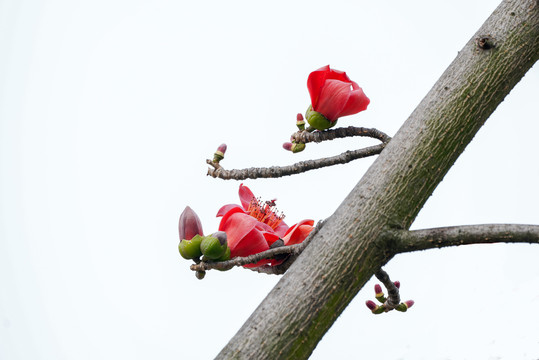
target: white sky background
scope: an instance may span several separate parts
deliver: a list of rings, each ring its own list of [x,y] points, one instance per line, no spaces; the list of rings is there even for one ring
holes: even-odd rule
[[[206,234],[217,230],[216,211],[224,204],[237,202],[238,182],[207,178],[205,161],[223,141],[229,145],[223,165],[228,168],[281,165],[376,143],[358,139],[308,146],[304,153],[293,155],[280,147],[295,130],[295,116],[310,104],[305,80],[310,72],[327,64],[347,72],[372,100],[368,111],[340,120],[338,124],[376,127],[392,136],[477,29],[498,5],[498,0],[464,1],[277,1],[266,4],[250,1],[58,1],[0,0],[0,359],[213,359],[280,278],[237,269],[227,272],[211,271],[199,282],[178,253],[177,219],[187,204],[201,216]],[[386,267],[393,279],[400,280],[403,299],[413,298],[417,304],[408,312],[373,316],[363,304],[374,297],[373,280],[360,292],[313,352],[312,359],[342,358],[419,359],[536,359],[539,355],[539,245],[479,245],[396,256]],[[514,89],[468,147],[422,210],[413,228],[482,223],[539,223],[538,113],[539,73],[536,65]],[[275,198],[290,225],[304,218],[320,219],[329,217],[374,160],[368,159],[283,179],[244,181],[255,193],[266,199]]]

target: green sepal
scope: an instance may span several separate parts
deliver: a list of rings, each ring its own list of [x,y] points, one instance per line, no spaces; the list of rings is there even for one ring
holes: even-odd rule
[[[396,308],[395,306],[395,310],[402,312],[406,312],[408,309],[408,308],[407,304],[403,303],[400,303]]]
[[[337,120],[333,121],[328,120],[325,116],[320,113],[316,111],[312,110],[312,105],[310,105],[306,112],[305,118],[311,127],[317,130],[323,131],[332,127],[336,125]]]
[[[292,143],[292,145],[291,149],[292,153],[296,153],[300,152],[304,150],[306,146],[304,143]]]
[[[201,243],[203,239],[202,235],[197,234],[190,240],[181,240],[178,247],[181,256],[186,259],[192,259],[200,257],[202,255],[201,248]]]
[[[203,239],[200,245],[201,252],[205,257],[209,259],[214,260],[218,259],[225,254],[227,247],[226,243],[222,246],[218,238],[211,236],[207,236],[203,238]]]
[[[225,261],[230,260],[231,256],[231,251],[229,247],[227,247],[223,255],[219,258],[214,261]]]

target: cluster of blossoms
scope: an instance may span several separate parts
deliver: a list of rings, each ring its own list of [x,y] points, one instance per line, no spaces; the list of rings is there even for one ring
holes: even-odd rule
[[[284,262],[283,258],[266,253],[259,256],[225,264],[214,263],[238,257],[244,258],[255,254],[259,254],[276,247],[301,244],[313,230],[314,220],[303,220],[289,227],[284,221],[284,215],[275,209],[275,200],[264,201],[254,195],[248,187],[241,184],[239,188],[240,204],[230,204],[222,206],[217,213],[217,217],[222,217],[217,232],[204,237],[200,219],[190,207],[186,207],[179,219],[179,231],[180,239],[179,250],[182,257],[194,260],[198,265],[201,261],[206,262],[203,267],[195,267],[197,278],[203,278],[207,263],[213,261],[216,268],[224,269],[231,264],[235,265],[239,263],[248,268],[276,266]],[[300,132],[324,131],[336,126],[338,118],[358,113],[367,109],[370,101],[361,88],[342,71],[332,69],[328,65],[310,73],[307,82],[311,102],[304,116],[299,113],[296,118],[296,125]],[[388,289],[390,296],[386,298],[380,285],[375,286],[375,297],[381,304],[368,300],[365,305],[375,314],[396,310],[404,312],[415,303],[411,300],[401,302],[398,293],[400,282],[392,283],[386,273],[386,279],[381,280]],[[214,154],[213,161],[206,161],[217,170],[222,170],[220,163],[228,147],[222,143]],[[289,142],[282,144],[284,148],[295,153],[305,149],[305,145],[294,134]],[[306,120],[310,126],[305,128]]]
[[[201,221],[193,210],[187,206],[181,215],[179,222],[179,229],[180,239],[179,250],[182,257],[198,261],[202,255],[202,261],[224,261],[238,256],[243,257],[259,253],[267,250],[278,245],[284,246],[302,243],[312,230],[314,224],[314,220],[303,220],[292,226],[288,226],[283,220],[284,215],[275,209],[275,200],[265,202],[256,197],[248,187],[241,184],[239,188],[240,205],[236,204],[223,205],[217,212],[217,217],[221,217],[218,231],[208,236],[204,236]],[[253,264],[243,265],[247,267],[256,267],[264,265],[276,266],[284,260],[270,259],[265,259]]]

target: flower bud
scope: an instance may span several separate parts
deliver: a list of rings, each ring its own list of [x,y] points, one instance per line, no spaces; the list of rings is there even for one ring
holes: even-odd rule
[[[214,233],[210,236],[217,238],[219,241],[221,245],[227,245],[227,236],[226,232],[222,231],[218,231]]]
[[[191,240],[186,240],[184,239],[180,241],[179,246],[179,251],[182,257],[186,259],[193,259],[198,258],[202,255],[201,248],[201,243],[203,239],[200,235],[196,234]]]
[[[282,144],[283,149],[284,149],[288,151],[292,151],[292,146],[294,145],[290,142],[286,142]]]
[[[399,290],[400,286],[400,281],[394,281],[394,284]]]
[[[373,301],[369,300],[366,301],[366,306],[370,309],[373,314],[380,314],[385,311],[385,308],[383,306],[379,306],[374,303]]]
[[[395,309],[398,311],[405,312],[411,307],[414,305],[414,301],[412,300],[408,300],[404,302],[399,304]]]
[[[226,233],[225,235],[225,241],[224,246],[221,242],[220,239],[212,235],[204,237],[201,243],[200,248],[203,255],[208,259],[215,260],[223,256],[227,248],[226,241]],[[219,232],[222,233],[224,232]]]
[[[203,231],[201,222],[199,218],[195,212],[188,206],[184,210],[180,216],[179,221],[178,230],[179,228],[179,236],[180,240],[190,240],[196,235],[203,235]]]
[[[297,153],[303,151],[305,148],[305,144],[303,143],[292,143],[291,150],[293,153]]]
[[[374,311],[378,306],[371,300],[367,300],[366,302],[366,306],[372,311]]]
[[[315,129],[320,131],[328,129],[336,125],[337,121],[338,120],[332,121],[328,120],[325,116],[320,113],[313,110],[312,111],[312,106],[309,106],[305,116],[307,120],[311,127]]]
[[[297,117],[296,125],[300,131],[303,131],[305,128],[305,122],[302,114],[298,112]]]
[[[224,155],[227,149],[227,145],[225,144],[221,144],[217,149],[215,153],[214,154],[213,162],[219,163],[220,161],[224,159]]]
[[[377,284],[375,286],[375,297],[379,302],[383,303],[387,300],[386,299],[382,290],[382,289],[381,285]]]

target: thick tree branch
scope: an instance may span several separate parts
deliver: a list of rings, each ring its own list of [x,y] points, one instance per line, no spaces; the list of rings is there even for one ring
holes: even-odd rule
[[[373,274],[391,258],[393,252],[384,236],[388,229],[408,229],[426,201],[485,121],[528,70],[539,58],[539,5],[537,0],[504,0],[459,53],[455,59],[371,166],[367,172],[297,259],[266,298],[216,358],[224,359],[304,359],[308,357],[324,334]],[[480,41],[488,36],[494,40]]]
[[[472,225],[445,227],[408,231],[410,230],[389,230],[384,236],[392,255],[414,251],[463,245],[499,243],[539,243],[539,225],[507,224],[482,224],[478,225]],[[275,248],[262,252],[244,257],[236,257],[227,261],[215,262],[201,262],[191,265],[191,271],[204,271],[212,269],[223,270],[228,270],[234,267],[252,264],[264,259],[274,259],[282,254],[287,256],[285,262],[276,266],[263,266],[249,269],[257,272],[271,274],[284,274],[288,268],[303,251],[324,223],[320,222],[303,243],[294,245]],[[398,295],[398,291],[385,272],[381,269],[374,274],[384,285],[388,290],[390,297]],[[396,297],[393,303],[398,305],[400,300]]]
[[[410,231],[402,230],[393,230],[388,233],[395,254],[422,250],[452,246],[476,244],[499,243],[539,243],[539,225],[501,224],[485,224],[483,225],[476,225],[445,227]]]

